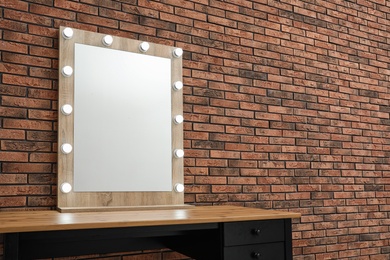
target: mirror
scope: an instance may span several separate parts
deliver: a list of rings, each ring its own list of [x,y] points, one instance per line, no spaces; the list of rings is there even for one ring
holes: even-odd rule
[[[74,165],[74,191],[79,192],[91,191],[96,192],[127,191],[172,191],[171,140],[171,63],[170,59],[80,44],[75,43],[75,84],[74,105],[75,111],[74,122],[75,126],[74,139],[75,154]]]
[[[134,207],[179,206],[184,204],[183,190],[174,187],[182,187],[183,179],[182,74],[182,49],[68,28],[60,27],[59,94],[58,169],[58,208],[62,211],[93,210],[108,210]]]

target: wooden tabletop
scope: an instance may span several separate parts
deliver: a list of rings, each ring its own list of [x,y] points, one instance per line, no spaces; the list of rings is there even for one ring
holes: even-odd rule
[[[133,227],[171,225],[184,224],[195,224],[225,222],[292,218],[300,218],[300,213],[287,212],[254,208],[250,208],[231,206],[195,206],[179,209],[153,209],[105,212],[91,212],[61,213],[57,211],[8,211],[0,212],[0,233],[24,232],[41,231],[65,230],[80,229],[105,228]]]

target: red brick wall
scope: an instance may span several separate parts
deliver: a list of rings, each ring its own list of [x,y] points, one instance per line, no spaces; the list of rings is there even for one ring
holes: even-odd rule
[[[31,209],[46,209],[56,207],[56,150],[58,29],[61,25],[182,47],[185,51],[184,58],[185,160],[186,202],[200,204],[229,204],[297,211],[302,213],[302,219],[293,221],[294,260],[335,259],[389,260],[390,163],[388,158],[390,149],[389,85],[390,3],[384,0],[256,0],[250,1],[218,0],[72,0],[0,0],[0,140],[0,210]],[[122,259],[183,259],[180,255],[165,251],[126,257]]]

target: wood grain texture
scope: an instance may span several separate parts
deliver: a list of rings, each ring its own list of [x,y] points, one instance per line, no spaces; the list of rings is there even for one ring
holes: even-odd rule
[[[96,211],[119,209],[123,207],[161,206],[184,205],[184,193],[178,193],[173,190],[168,192],[71,192],[67,194],[62,193],[60,189],[61,184],[65,182],[70,183],[74,188],[74,163],[75,159],[72,153],[66,155],[61,152],[61,144],[66,143],[74,144],[74,114],[66,116],[59,112],[58,129],[58,198],[57,207],[62,211],[80,211],[84,209],[88,211]],[[73,29],[74,33],[72,39],[64,39],[61,34],[66,27],[61,27],[59,41],[60,52],[59,67],[59,111],[64,104],[71,104],[74,108],[74,76],[68,77],[64,77],[61,73],[61,68],[68,65],[74,67],[74,62],[75,44],[78,43],[112,49],[137,53],[142,53],[139,49],[140,41],[113,36],[114,40],[111,46],[105,47],[102,43],[103,34],[75,29]],[[174,58],[172,53],[175,48],[158,44],[150,43],[150,48],[146,54],[171,59],[171,76],[172,84],[177,81],[182,81],[182,58]],[[183,183],[184,179],[183,174],[183,158],[177,159],[172,156],[172,187],[177,183]],[[183,149],[183,124],[176,125],[172,123],[172,151],[175,149]],[[183,115],[183,98],[182,90],[178,91],[171,90],[172,96],[172,117],[179,114]]]
[[[102,228],[134,227],[187,224],[193,224],[244,221],[261,220],[295,218],[300,218],[300,213],[287,212],[254,208],[249,208],[233,206],[195,206],[186,208],[176,209],[141,210],[129,211],[101,212],[97,213],[93,212],[69,213],[60,213],[56,211],[28,211],[0,212],[0,233],[24,232],[41,231],[66,230]]]

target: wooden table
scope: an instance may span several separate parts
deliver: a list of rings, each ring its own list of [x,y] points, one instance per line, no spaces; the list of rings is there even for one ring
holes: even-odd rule
[[[292,242],[291,219],[300,217],[299,213],[230,206],[195,206],[178,209],[170,209],[99,212],[60,213],[56,211],[30,211],[0,212],[0,233],[5,233],[4,250],[4,260],[10,260],[73,256],[91,254],[99,254],[163,248],[169,248],[198,260],[276,259],[292,259]]]

